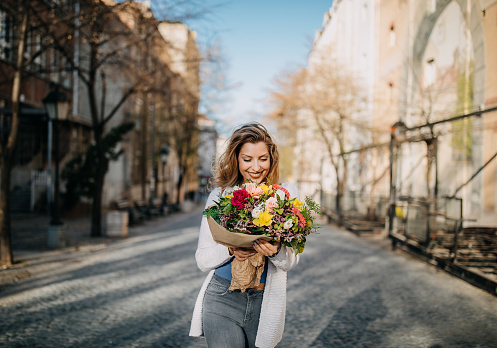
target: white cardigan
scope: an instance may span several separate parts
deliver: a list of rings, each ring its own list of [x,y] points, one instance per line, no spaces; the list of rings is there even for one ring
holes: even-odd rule
[[[284,328],[286,305],[286,291],[287,271],[293,268],[298,264],[299,258],[291,247],[282,247],[279,253],[273,257],[269,258],[268,270],[263,297],[257,335],[255,345],[260,348],[274,348],[282,338]],[[198,337],[203,336],[202,309],[205,292],[216,268],[226,263],[233,257],[229,253],[228,248],[214,241],[209,228],[206,217],[202,217],[198,246],[195,257],[200,270],[209,273],[202,286],[196,301],[191,323],[190,336]],[[222,189],[217,188],[212,191],[207,200],[206,207],[211,206],[217,198]],[[281,184],[289,191],[291,198],[298,197],[298,191],[295,186],[287,184]]]

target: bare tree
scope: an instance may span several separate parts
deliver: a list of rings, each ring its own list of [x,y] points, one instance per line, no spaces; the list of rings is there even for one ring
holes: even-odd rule
[[[15,66],[12,93],[12,118],[10,124],[10,132],[5,143],[2,138],[0,145],[0,165],[1,170],[0,213],[0,265],[5,266],[11,266],[13,262],[13,257],[11,244],[10,225],[10,179],[11,175],[13,154],[16,146],[19,126],[20,98],[19,100],[22,80],[23,62],[25,43],[28,30],[29,10],[29,6],[28,1],[24,1],[20,4],[21,20],[17,35],[19,44]]]
[[[2,5],[7,12],[11,22],[11,29],[16,28],[10,38],[12,47],[17,48],[11,52],[12,64],[1,72],[5,80],[0,82],[8,85],[12,84],[11,94],[12,114],[10,118],[2,119],[0,143],[0,166],[1,170],[0,193],[0,264],[4,266],[10,266],[13,262],[11,239],[10,210],[10,192],[11,176],[13,165],[13,157],[18,138],[20,118],[20,96],[27,70],[39,73],[51,73],[61,68],[53,67],[47,70],[44,66],[39,67],[36,63],[44,53],[50,50],[55,54],[53,40],[45,39],[50,36],[47,30],[51,26],[54,30],[51,37],[57,40],[62,46],[70,41],[66,29],[61,23],[69,18],[73,18],[72,14],[66,12],[61,9],[58,13],[58,20],[54,20],[54,13],[59,6],[49,7],[44,3],[34,0],[23,0],[18,2],[4,2]],[[36,46],[27,40],[29,33],[33,38],[34,32],[41,37]]]
[[[347,178],[347,157],[338,155],[345,152],[350,143],[348,128],[353,125],[360,126],[354,120],[354,115],[361,110],[363,102],[358,81],[354,80],[344,67],[333,61],[326,61],[322,60],[308,68],[299,70],[295,73],[285,76],[279,80],[279,88],[272,92],[270,102],[275,106],[271,117],[287,127],[293,127],[297,124],[303,126],[306,122],[300,118],[308,116],[312,121],[307,125],[314,126],[326,151],[336,174],[337,210],[340,214],[340,197],[345,193]]]
[[[96,151],[95,167],[97,171],[92,201],[92,219],[91,236],[101,236],[102,219],[102,199],[104,180],[108,168],[103,139],[106,132],[106,127],[131,95],[137,92],[153,94],[170,90],[169,75],[163,73],[171,62],[163,59],[162,55],[166,54],[166,50],[160,52],[160,48],[168,44],[159,34],[158,29],[159,23],[149,8],[131,1],[112,3],[102,1],[80,0],[79,25],[75,28],[81,35],[81,50],[79,64],[75,64],[71,67],[77,71],[80,80],[86,87],[90,114],[92,122],[93,138]],[[120,97],[113,102],[108,99],[108,82],[114,85],[113,93],[118,87],[122,91]],[[65,53],[70,56],[72,52],[66,49]],[[121,78],[114,79],[117,74]]]
[[[184,185],[192,175],[196,175],[194,171],[198,165],[197,151],[198,147],[198,127],[197,123],[198,115],[194,100],[190,100],[190,103],[181,104],[173,109],[171,113],[171,131],[173,146],[178,160],[179,170],[178,180],[176,184],[176,195],[175,200],[176,204],[180,204]]]

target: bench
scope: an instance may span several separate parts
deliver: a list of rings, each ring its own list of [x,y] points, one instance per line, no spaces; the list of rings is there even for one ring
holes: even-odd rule
[[[134,207],[137,212],[144,218],[149,218],[148,209],[148,202],[145,200],[135,200],[134,203]]]
[[[154,198],[152,201],[152,205],[151,203],[148,207],[148,214],[150,217],[155,216],[161,216],[165,215],[164,207],[161,198]]]
[[[129,225],[135,224],[144,220],[145,216],[146,215],[136,209],[134,209],[131,203],[128,199],[122,199],[113,202],[114,208],[118,210],[119,211],[126,211],[128,212],[129,220]]]

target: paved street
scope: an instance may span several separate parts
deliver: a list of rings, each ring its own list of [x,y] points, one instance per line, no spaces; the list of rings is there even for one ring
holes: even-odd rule
[[[196,266],[194,259],[201,209],[197,208],[194,212],[155,219],[132,229],[128,239],[88,246],[72,252],[48,252],[26,255],[30,277],[11,285],[0,287],[0,347],[205,347],[203,339],[188,337],[189,323],[195,298],[205,276]],[[497,298],[399,251],[391,252],[388,243],[362,239],[348,232],[324,225],[319,234],[311,235],[298,267],[289,273],[287,316],[284,338],[278,347],[497,347]]]

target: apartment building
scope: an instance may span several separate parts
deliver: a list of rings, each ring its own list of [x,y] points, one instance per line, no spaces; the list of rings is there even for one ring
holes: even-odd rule
[[[21,212],[46,210],[53,184],[48,169],[54,166],[54,148],[50,152],[47,116],[42,102],[53,85],[66,95],[70,104],[65,120],[58,122],[60,171],[72,159],[94,142],[95,114],[100,121],[109,117],[99,129],[105,133],[124,122],[135,122],[135,127],[117,147],[123,154],[110,163],[103,187],[102,206],[104,210],[117,198],[149,199],[151,195],[173,197],[195,189],[196,179],[192,173],[180,173],[181,162],[176,150],[179,144],[171,140],[171,135],[178,132],[178,127],[186,126],[179,119],[187,113],[196,125],[199,96],[198,55],[194,35],[184,24],[176,23],[184,29],[180,35],[158,30],[159,24],[151,10],[142,4],[122,4],[108,0],[99,20],[105,20],[104,29],[97,33],[103,38],[99,43],[98,60],[92,84],[87,84],[95,63],[90,55],[93,43],[90,39],[93,30],[85,20],[84,11],[96,10],[90,2],[76,1],[31,2],[30,14],[37,10],[42,24],[28,31],[25,56],[31,63],[24,68],[21,89],[21,123],[11,188],[11,210]],[[0,4],[0,72],[3,81],[0,85],[0,110],[2,137],[8,134],[11,105],[12,81],[18,41],[15,24],[19,22],[19,13],[15,0]],[[183,62],[179,59],[173,62],[171,42],[182,41]],[[166,162],[160,151],[166,147],[171,150]],[[184,63],[184,71],[180,73],[171,66]],[[83,212],[88,213],[86,206],[89,199],[82,197]],[[196,161],[195,156],[189,155],[187,161]],[[59,29],[53,27],[52,23],[61,23]],[[64,40],[54,35],[58,33],[64,36]],[[65,192],[63,180],[60,191]],[[91,93],[97,102],[92,104]],[[91,109],[97,105],[97,112]]]
[[[497,161],[491,160],[497,151],[496,139],[496,83],[497,49],[495,45],[497,1],[465,0],[382,0],[370,1],[343,0],[334,2],[324,18],[322,29],[318,31],[307,67],[312,70],[317,61],[338,61],[362,84],[366,102],[359,112],[354,113],[343,133],[346,139],[344,148],[335,153],[348,158],[346,165],[346,193],[358,192],[390,199],[392,193],[398,198],[428,201],[446,196],[455,196],[462,199],[464,217],[478,221],[497,220]],[[327,168],[327,155],[322,155],[318,161],[320,168],[311,165],[312,172],[314,185],[305,192],[321,187],[323,192],[336,195],[336,172]],[[318,153],[325,154],[324,143],[309,130],[301,130],[296,150],[301,152],[310,141],[322,143],[311,147],[322,149]],[[343,167],[338,173],[344,173]]]

